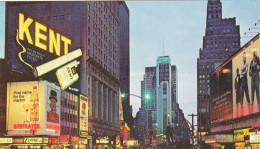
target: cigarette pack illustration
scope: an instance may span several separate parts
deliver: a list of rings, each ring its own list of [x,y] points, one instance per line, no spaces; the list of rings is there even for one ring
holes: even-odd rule
[[[56,75],[60,85],[63,90],[64,90],[72,84],[77,81],[79,77],[78,73],[76,73],[76,68],[80,62],[75,60],[75,61],[72,62],[60,68],[56,71]]]

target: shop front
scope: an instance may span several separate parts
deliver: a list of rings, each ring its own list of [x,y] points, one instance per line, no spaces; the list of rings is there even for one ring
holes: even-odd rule
[[[205,143],[209,145],[211,149],[228,149],[233,148],[232,145],[233,147],[234,138],[233,140],[233,135],[229,134],[217,134],[213,135],[206,135],[205,138]]]
[[[95,140],[94,149],[115,149],[116,147],[116,136],[101,136],[99,137]]]
[[[250,128],[248,128],[244,129],[234,130],[234,135],[235,149],[246,149],[247,147],[249,148],[251,147],[249,137],[249,132]]]
[[[0,149],[9,149],[13,142],[13,138],[0,138]]]
[[[42,137],[24,137],[22,138],[1,138],[0,141],[0,148],[3,149],[13,149],[11,148],[18,149],[32,149],[34,148],[39,149],[43,149],[48,148],[48,138]]]

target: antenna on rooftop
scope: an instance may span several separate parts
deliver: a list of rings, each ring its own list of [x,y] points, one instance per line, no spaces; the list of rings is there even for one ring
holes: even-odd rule
[[[163,56],[165,56],[165,52],[164,45],[164,36],[163,38]]]

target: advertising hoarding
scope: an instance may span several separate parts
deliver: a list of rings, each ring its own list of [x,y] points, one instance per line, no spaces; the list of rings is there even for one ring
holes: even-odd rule
[[[7,134],[11,136],[24,136],[43,135],[47,135],[60,136],[60,101],[61,97],[60,92],[61,94],[60,88],[53,84],[46,81],[31,81],[29,82],[17,82],[7,83]]]
[[[230,59],[227,61],[211,75],[210,86],[210,113],[211,123],[214,123],[228,120],[260,112],[260,91],[259,87],[260,81],[259,77],[260,65],[260,40],[258,35]]]
[[[96,144],[109,144],[110,140],[108,136],[101,136],[103,137],[98,137],[96,140]]]
[[[242,142],[246,140],[244,139],[246,135],[247,137],[249,134],[249,129],[241,129],[239,130],[234,130],[234,142]]]
[[[80,134],[81,137],[86,137],[88,134],[88,97],[84,96],[85,95],[80,95],[80,122],[79,126],[80,124],[80,130],[79,128]]]
[[[126,145],[129,146],[138,146],[138,140],[127,140]]]
[[[232,67],[232,63],[230,62],[223,67],[215,71],[211,78],[210,83],[211,81],[210,96],[211,100],[210,105],[211,106],[210,111],[211,121],[212,123],[230,119],[233,117],[233,107],[232,88],[232,72],[231,74]]]
[[[13,138],[0,138],[0,144],[11,143],[13,143]]]
[[[257,132],[252,132],[248,133],[250,134],[250,138],[249,136],[250,140],[250,143],[260,143],[260,131],[255,131]]]
[[[53,69],[49,67],[43,70],[48,70],[48,72],[42,76],[37,76],[39,70],[36,71],[37,68],[59,57],[66,55],[72,51],[72,42],[71,38],[64,34],[60,32],[56,22],[52,22],[49,26],[45,24],[50,22],[35,17],[31,17],[35,14],[29,14],[25,13],[23,7],[10,7],[7,5],[7,23],[8,28],[6,32],[7,38],[6,55],[9,60],[10,68],[15,71],[21,72],[27,76],[31,77],[36,76],[54,82],[59,82],[55,75],[57,68]],[[72,85],[72,88],[79,88],[79,82],[72,84],[77,81],[78,76],[76,72],[79,71],[79,67],[75,67],[74,71],[73,80],[64,89],[70,85]],[[61,62],[55,64],[50,66],[54,66],[61,63]],[[67,63],[62,63],[63,66]],[[66,78],[69,79],[71,76]],[[66,30],[66,34],[68,34]],[[54,29],[56,28],[59,30]]]
[[[71,39],[67,37],[61,33],[55,30],[51,27],[46,25],[42,22],[26,14],[19,12],[14,14],[9,12],[8,15],[8,19],[12,19],[11,23],[8,23],[8,28],[7,35],[12,38],[8,38],[8,46],[7,50],[8,56],[11,61],[11,65],[12,69],[28,74],[28,73],[32,73],[32,69],[57,57],[62,55],[67,54],[71,44]],[[16,12],[15,10],[11,12]]]
[[[251,114],[258,112],[260,112],[259,105],[260,105],[260,101],[259,92],[260,92],[259,87],[260,82],[259,81],[260,61],[259,56],[260,58],[260,39],[258,39],[254,42],[250,43],[250,46],[249,46],[240,52],[237,56],[233,58],[232,63],[233,68],[232,71],[233,77],[232,86],[234,91],[233,94],[233,118],[239,117]]]

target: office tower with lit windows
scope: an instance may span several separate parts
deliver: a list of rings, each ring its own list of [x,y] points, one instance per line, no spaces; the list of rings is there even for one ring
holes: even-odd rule
[[[157,58],[156,73],[156,130],[157,128],[156,135],[163,134],[161,133],[166,134],[166,128],[168,125],[172,125],[172,106],[171,79],[171,60],[169,56],[160,56]],[[157,137],[157,141],[161,141],[163,137],[159,137],[158,139]]]
[[[88,129],[88,135],[94,135],[98,133],[103,136],[115,136],[120,133],[119,124],[119,95],[120,81],[122,80],[127,83],[122,89],[129,93],[129,15],[129,11],[125,2],[107,1],[108,2],[101,1],[61,2],[55,1],[57,2],[11,2],[7,3],[7,34],[6,39],[12,38],[10,33],[16,31],[14,25],[18,25],[15,21],[19,12],[22,12],[27,15],[42,23],[56,31],[56,30],[63,35],[65,35],[71,39],[71,44],[69,47],[69,52],[78,48],[82,49],[82,54],[78,71],[80,78],[71,89],[75,92],[85,95],[89,98],[88,107],[89,107],[88,114],[89,118]],[[120,56],[124,56],[127,60],[123,63],[128,65],[124,70],[119,65],[121,61]],[[65,114],[64,121],[75,120],[73,114]],[[10,49],[17,43],[11,42],[7,44],[7,49]],[[12,63],[10,55],[6,58]],[[125,72],[120,74],[121,70],[127,72]],[[74,106],[76,101],[72,100]],[[69,99],[67,102],[71,102]],[[10,50],[7,55],[11,52]]]
[[[222,5],[220,0],[208,0],[207,8],[206,29],[205,35],[203,38],[203,47],[199,51],[199,57],[197,60],[197,115],[198,113],[197,122],[199,131],[208,131],[210,122],[209,107],[209,93],[210,75],[220,64],[226,60],[237,51],[240,47],[240,30],[239,25],[236,25],[236,18],[222,18]]]
[[[152,136],[152,134],[156,134],[156,130],[159,133],[161,129],[162,134],[168,123],[168,118],[170,123],[177,123],[177,121],[175,122],[174,116],[176,116],[176,111],[174,111],[174,105],[176,105],[177,101],[177,68],[175,65],[171,65],[169,56],[160,56],[157,60],[157,66],[147,67],[145,69],[145,74],[143,80],[141,83],[141,107],[139,110],[137,124],[143,129],[138,129],[139,136],[138,139],[144,140],[144,137],[148,138]],[[162,117],[164,120],[157,120],[157,117]],[[159,125],[157,123],[163,122],[163,124]],[[166,116],[166,118],[163,118],[163,115]],[[146,98],[148,94],[149,98]],[[162,106],[168,106],[166,107],[160,107]],[[164,108],[167,111],[163,111]],[[161,116],[157,116],[159,113]],[[161,127],[157,129],[157,126]],[[159,110],[160,113],[156,112]]]

